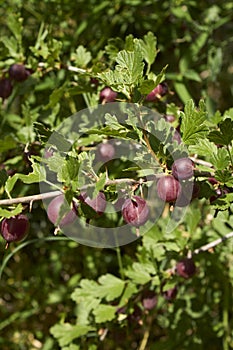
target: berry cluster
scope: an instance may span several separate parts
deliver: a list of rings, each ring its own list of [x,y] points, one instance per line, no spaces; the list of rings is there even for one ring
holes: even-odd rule
[[[154,310],[158,305],[161,307],[161,301],[158,300],[161,295],[165,300],[169,302],[173,302],[176,298],[179,290],[179,278],[186,279],[186,280],[191,278],[195,275],[197,271],[195,263],[192,258],[185,257],[178,261],[174,269],[173,268],[173,273],[178,280],[174,286],[166,288],[166,280],[162,281],[159,292],[155,291],[151,286],[145,286],[144,288],[134,299],[136,302],[131,310],[127,309],[127,306],[122,307],[117,310],[117,313],[126,315],[128,312],[127,318],[129,322],[135,325],[135,323],[140,326],[143,324],[144,317]],[[138,300],[140,302],[138,305]]]
[[[31,72],[30,70],[26,68],[23,64],[14,64],[12,65],[11,65],[8,71],[8,78],[4,75],[0,80],[0,96],[3,100],[9,97],[11,94],[13,90],[13,86],[12,81],[18,82],[22,82],[24,81],[30,76]]]
[[[174,161],[172,165],[172,174],[168,175],[165,175],[158,180],[157,185],[157,191],[159,198],[165,202],[172,203],[176,203],[177,206],[187,206],[192,198],[189,198],[188,191],[187,192],[188,186],[187,188],[188,182],[185,182],[193,177],[194,166],[192,160],[188,158],[181,158]]]
[[[69,206],[63,194],[56,197],[49,203],[47,211],[48,219],[57,227],[62,228],[74,222],[78,215],[84,215],[87,221],[94,219],[98,219],[105,212],[107,201],[104,192],[99,192],[95,198],[90,198],[87,192],[81,191],[77,198],[73,200]],[[188,158],[181,158],[174,161],[171,170],[171,174],[160,177],[157,183],[157,194],[159,198],[168,203],[175,203],[180,206],[188,205],[188,198],[186,197],[184,183],[193,177],[193,162]],[[115,205],[116,211],[120,212],[125,223],[137,228],[145,224],[148,220],[150,211],[146,200],[138,195],[125,196],[118,200]],[[11,237],[6,229],[11,221],[14,228],[15,222],[23,217],[19,216],[8,219],[4,219],[2,223],[2,235],[7,242],[18,241],[24,238],[24,233],[28,230],[21,229],[15,233],[11,233]],[[114,145],[108,142],[103,142],[97,146],[97,150],[96,154],[97,158],[103,161],[109,161],[115,156],[115,149]],[[53,156],[53,152],[44,155],[48,158]],[[26,220],[25,215],[23,220]]]

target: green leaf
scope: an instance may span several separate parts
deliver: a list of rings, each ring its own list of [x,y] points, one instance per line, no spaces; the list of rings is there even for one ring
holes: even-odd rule
[[[157,39],[152,32],[148,32],[145,36],[144,34],[143,40],[141,39],[139,39],[140,44],[142,49],[143,57],[148,64],[151,65],[154,63],[156,57],[159,50],[158,51],[156,47],[157,45]]]
[[[196,144],[200,140],[204,138],[207,133],[208,130],[205,124],[206,120],[206,113],[205,106],[203,101],[200,101],[198,110],[195,108],[193,100],[189,100],[186,104],[185,106],[184,113],[181,113],[182,121],[181,120],[181,125],[182,139],[185,144],[191,145]]]
[[[97,182],[96,181],[95,190],[93,196],[95,197],[97,195],[99,191],[103,190],[106,182],[106,173],[102,173]]]
[[[88,319],[90,314],[100,303],[100,299],[96,299],[91,296],[89,297],[83,297],[76,299],[77,298],[73,298],[77,303],[77,315],[78,321],[79,323],[84,325],[89,323],[89,321]]]
[[[118,305],[118,309],[119,308],[127,304],[132,295],[137,293],[138,290],[137,289],[136,285],[130,281],[128,281],[122,296],[121,297],[120,301]]]
[[[38,137],[41,142],[46,143],[51,135],[52,133],[52,131],[45,127],[46,126],[39,122],[34,122],[33,124],[34,130]]]
[[[165,79],[165,72],[168,66],[167,64],[166,66],[162,68],[161,72],[156,76],[155,85],[156,83],[155,87],[156,86]]]
[[[114,70],[109,70],[97,74],[98,79],[102,80],[106,85],[110,86],[114,90],[123,93],[129,100],[130,98],[134,87],[138,85],[142,79],[144,66],[141,50],[136,44],[133,51],[122,50],[117,54],[116,61],[116,65]]]
[[[201,212],[199,208],[195,208],[191,207],[193,208],[189,208],[188,213],[186,216],[186,220],[188,228],[188,230],[190,234],[194,233],[197,227],[200,222],[201,218]]]
[[[145,95],[151,92],[158,84],[164,80],[165,76],[165,72],[168,66],[167,64],[161,71],[158,75],[153,77],[155,79],[153,80],[151,79],[147,80],[143,80],[140,84],[138,90],[139,90],[141,94]]]
[[[118,54],[116,58],[116,62],[118,63],[116,66],[116,71],[124,75],[124,79],[126,83],[126,84],[131,85],[138,83],[139,79],[142,77],[143,73],[144,64],[142,61],[142,56],[140,51],[139,50],[132,52],[128,52],[125,50],[121,50]]]
[[[3,170],[0,170],[0,187],[5,185],[6,182],[8,178],[8,175],[5,169],[1,169]]]
[[[201,82],[201,79],[198,73],[195,71],[191,69],[187,69],[183,74],[183,77],[187,78],[187,79],[199,82]]]
[[[233,139],[233,119],[232,121],[229,117],[219,124],[220,131],[214,131],[210,132],[208,136],[209,140],[217,144],[224,145],[230,145],[230,144]]]
[[[72,182],[72,180],[77,180],[79,173],[80,164],[77,158],[72,157],[68,157],[65,162],[65,167],[66,167],[69,178]]]
[[[71,59],[75,61],[75,63],[78,67],[85,68],[91,60],[92,58],[91,54],[83,45],[79,45],[75,52],[75,53],[72,54]]]
[[[10,135],[7,135],[0,140],[0,152],[4,152],[8,150],[13,149],[17,147],[17,145],[16,141],[13,136],[9,134]]]
[[[65,347],[61,350],[80,350],[80,346],[74,344],[71,344],[67,347]]]
[[[222,183],[225,184],[229,182],[231,183],[232,181],[232,172],[226,169],[222,169],[224,170],[216,170],[215,175],[216,180],[217,180]]]
[[[78,302],[80,297],[89,297],[91,296],[95,298],[97,298],[100,296],[96,293],[98,286],[97,282],[92,280],[86,279],[82,279],[80,282],[80,286],[74,290],[74,291],[71,296],[71,297],[74,301]]]
[[[184,82],[178,80],[173,82],[175,90],[178,95],[183,103],[186,104],[192,97],[186,87]]]
[[[93,314],[95,315],[95,319],[96,323],[101,323],[113,320],[116,316],[115,314],[116,312],[116,308],[115,306],[100,304],[94,309]]]
[[[141,94],[146,95],[150,93],[157,85],[154,84],[156,83],[152,80],[143,80],[138,89],[139,90]]]
[[[221,170],[223,170],[229,166],[229,155],[226,149],[224,148],[218,148],[217,151],[217,153],[213,153],[212,156],[211,158],[210,156],[210,161],[216,169]]]
[[[53,336],[58,340],[60,346],[62,347],[67,345],[71,343],[73,340],[85,335],[91,331],[95,330],[94,328],[86,325],[72,325],[69,323],[65,323],[61,324],[58,324],[50,328],[50,331]]]
[[[23,210],[23,207],[21,203],[17,205],[14,209],[10,210],[5,209],[1,208],[0,209],[0,216],[5,218],[9,218],[16,215],[20,214]]]
[[[56,131],[53,131],[50,138],[49,137],[48,145],[55,146],[58,150],[63,152],[67,152],[71,149],[72,145],[72,143],[67,140],[63,135]]]
[[[211,208],[219,210],[228,210],[233,202],[233,193],[229,193],[224,196],[219,198],[212,203],[214,204],[211,204]]]
[[[67,83],[66,81],[63,85],[58,88],[53,90],[53,91],[49,97],[49,102],[48,104],[44,106],[45,111],[46,110],[50,108],[53,108],[60,102],[64,95],[67,89]]]
[[[8,50],[11,57],[19,58],[18,49],[18,43],[16,38],[12,37],[7,37],[3,36],[5,37],[0,38],[0,43],[1,41]]]
[[[141,264],[137,262],[136,262],[134,263],[133,263],[132,267],[130,267],[125,271],[125,275],[129,278],[136,284],[144,284],[148,283],[151,279],[151,278],[150,274],[146,271],[145,272],[145,268],[144,264]]]
[[[106,113],[105,116],[105,121],[106,125],[110,126],[113,130],[119,130],[123,129],[123,130],[125,129],[124,126],[121,125],[118,121],[117,117],[114,115],[109,114],[111,113]]]
[[[13,12],[9,16],[8,14],[7,23],[8,27],[11,31],[12,33],[15,37],[18,42],[22,41],[21,40],[21,34],[23,29],[23,25],[22,18],[21,18]]]
[[[33,171],[27,175],[17,173],[13,175],[14,176],[8,178],[6,182],[5,189],[9,197],[10,197],[10,193],[13,189],[17,181],[20,180],[24,183],[27,184],[38,183],[42,181],[45,181],[46,177],[45,171],[43,167],[41,167],[41,165],[37,163],[32,163],[32,167]]]
[[[75,290],[72,295],[72,299],[75,300],[79,300],[80,297],[88,297],[92,296],[92,297],[101,299],[105,298],[108,301],[114,300],[122,294],[125,284],[125,282],[111,274],[105,274],[107,275],[103,275],[98,279],[98,283],[94,281],[86,279],[82,279],[80,283],[80,287],[75,289]]]
[[[206,139],[201,139],[197,144],[189,146],[189,151],[194,154],[198,154],[200,156],[211,157],[214,155],[212,154],[217,154],[217,146],[205,138]]]
[[[107,301],[111,301],[115,299],[121,295],[123,291],[125,284],[125,282],[111,274],[105,274],[107,275],[102,275],[98,280],[98,281],[100,284],[101,285],[99,289],[101,290],[102,297],[105,297]]]

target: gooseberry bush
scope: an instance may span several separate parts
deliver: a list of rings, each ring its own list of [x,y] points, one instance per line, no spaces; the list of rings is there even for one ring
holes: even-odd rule
[[[1,250],[2,254],[0,272],[2,291],[3,318],[0,322],[0,329],[4,331],[0,343],[2,349],[60,349],[64,350],[99,349],[223,349],[233,349],[232,318],[231,306],[233,283],[232,252],[233,222],[233,110],[229,104],[215,101],[223,89],[219,71],[228,64],[221,58],[226,51],[226,44],[218,30],[224,28],[230,32],[228,11],[231,3],[215,5],[193,4],[190,8],[184,4],[170,4],[166,0],[161,6],[151,1],[142,8],[139,1],[127,1],[116,10],[110,1],[85,3],[93,26],[91,39],[87,30],[86,13],[80,5],[57,1],[58,16],[50,26],[46,26],[47,14],[54,9],[49,1],[39,5],[34,1],[18,4],[12,0],[7,14],[0,46],[1,63],[0,68],[1,152],[0,183],[1,187],[0,208]],[[76,28],[70,17],[70,12],[83,14],[83,26]],[[174,40],[171,47],[164,27],[165,19],[170,26]],[[157,14],[164,20],[162,27],[151,30]],[[192,16],[200,12],[199,5],[203,11],[202,23],[193,22]],[[130,16],[136,20],[135,30],[125,29],[124,23],[130,23]],[[108,11],[112,23],[119,23],[119,27],[114,28],[103,11]],[[180,32],[185,33],[184,39],[187,50],[180,43]],[[113,29],[100,40],[97,33],[106,33],[106,27]],[[148,24],[144,22],[141,11],[147,13]],[[17,6],[17,13],[10,12],[13,5]],[[174,60],[170,58],[169,52],[174,52]],[[37,32],[30,30],[38,26]],[[45,18],[38,24],[38,18]]]

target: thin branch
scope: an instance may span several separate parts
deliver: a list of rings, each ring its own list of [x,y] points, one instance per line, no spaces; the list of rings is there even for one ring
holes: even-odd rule
[[[72,71],[78,73],[84,73],[88,72],[84,69],[76,67],[69,65],[61,64],[61,67],[66,69],[70,71]],[[39,68],[43,68],[46,67],[46,63],[42,62],[39,62],[38,66]]]
[[[220,238],[213,241],[194,250],[193,254],[198,254],[202,252],[207,251],[212,248],[228,239],[233,237],[233,231],[228,233],[227,234]]]
[[[41,200],[54,197],[59,195],[63,192],[61,191],[52,191],[50,192],[39,194],[29,196],[14,198],[10,199],[6,199],[0,200],[0,206],[5,205],[10,205],[22,203],[27,203],[39,200]]]
[[[209,162],[205,161],[201,159],[199,159],[195,157],[189,157],[193,162],[207,167],[212,168],[213,168],[213,165]]]
[[[49,198],[55,197],[63,193],[61,189],[56,191],[52,191],[44,193],[33,195],[9,199],[4,199],[0,200],[0,206],[5,205],[10,205],[22,203],[28,203],[32,202]],[[105,186],[114,185],[125,183],[132,184],[136,184],[140,185],[141,183],[145,182],[143,179],[137,180],[132,179],[128,178],[123,178],[121,179],[107,180],[105,184]],[[95,184],[90,184],[88,185],[82,186],[80,190],[85,190],[91,187],[95,186]]]

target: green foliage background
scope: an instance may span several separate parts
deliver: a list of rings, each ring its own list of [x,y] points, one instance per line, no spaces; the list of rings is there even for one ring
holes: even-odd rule
[[[36,201],[29,215],[31,226],[30,234],[23,243],[13,245],[5,252],[3,239],[1,245],[0,347],[4,350],[39,349],[47,350],[112,349],[122,350],[127,349],[201,349],[233,349],[232,294],[233,283],[232,254],[232,244],[230,240],[216,247],[214,251],[199,254],[194,258],[199,272],[190,280],[184,280],[167,272],[181,256],[229,232],[233,226],[231,193],[224,202],[210,207],[207,192],[212,190],[203,185],[203,198],[193,202],[182,225],[169,235],[164,237],[166,217],[147,236],[119,249],[95,249],[80,245],[63,237],[53,235],[54,227],[48,221],[42,204]],[[233,29],[232,14],[233,6],[231,1],[141,1],[137,0],[95,1],[46,0],[39,2],[35,0],[7,0],[0,4],[0,70],[4,75],[12,63],[22,62],[34,72],[24,83],[16,83],[12,94],[7,101],[0,101],[0,159],[6,170],[14,173],[27,174],[33,171],[28,155],[40,156],[43,149],[38,141],[38,133],[43,144],[42,124],[52,130],[68,116],[85,108],[99,103],[99,93],[108,81],[102,73],[114,67],[117,54],[131,45],[133,38],[144,39],[148,32],[153,33],[157,40],[156,60],[149,63],[151,74],[145,80],[155,80],[167,65],[165,75],[169,88],[169,94],[166,101],[162,100],[156,107],[159,112],[176,111],[186,108],[181,126],[181,131],[190,153],[195,154],[214,164],[219,181],[232,187],[232,169],[227,151],[232,153],[231,129],[233,117],[232,106],[233,89],[232,80]],[[22,179],[12,185],[12,197],[39,193],[38,184]],[[144,290],[153,289],[158,297],[156,309],[144,313],[141,300]],[[174,301],[166,301],[161,293],[161,285],[165,282],[165,289],[178,285],[178,295]],[[204,123],[192,104],[186,104],[191,98],[197,106],[200,99],[204,99],[208,118]],[[134,90],[124,95],[124,88],[119,84],[115,87],[123,99],[130,98],[132,102],[138,97]],[[2,169],[0,178],[1,184],[1,197],[5,198],[6,173]],[[128,299],[127,309],[119,316],[115,314],[115,306],[123,307]],[[208,129],[201,140],[192,136],[203,129]],[[100,77],[100,84],[96,87],[89,79]],[[104,340],[100,338],[106,328],[108,332]],[[216,128],[223,120],[222,131]],[[134,315],[135,309],[140,310],[138,318]],[[217,150],[216,143],[225,145]],[[223,209],[212,219],[218,208]],[[188,129],[194,119],[190,135]]]

